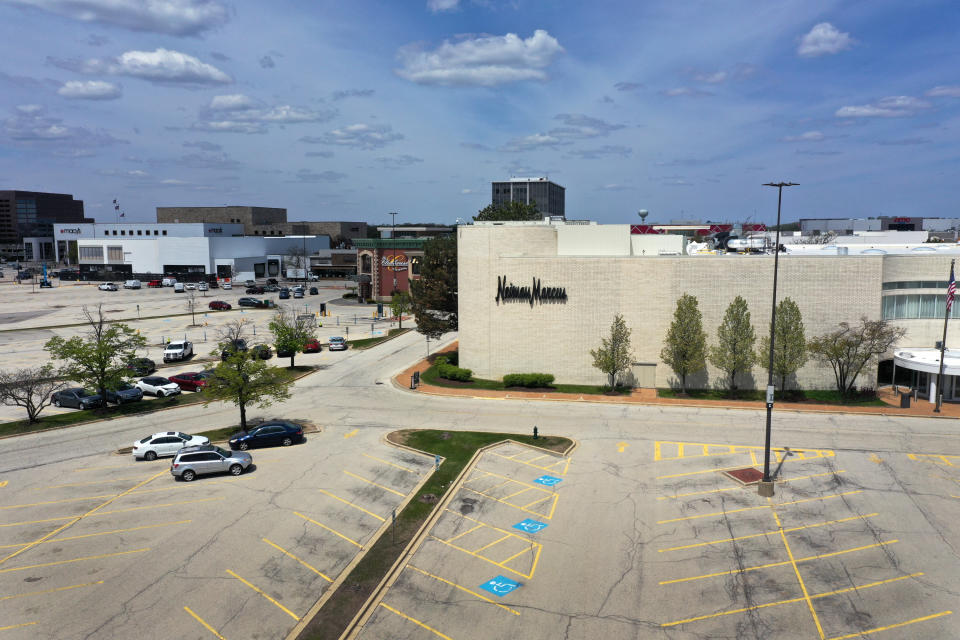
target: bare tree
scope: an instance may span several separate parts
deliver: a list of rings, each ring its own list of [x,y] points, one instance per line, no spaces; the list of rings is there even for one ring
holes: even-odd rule
[[[0,404],[8,406],[17,406],[26,409],[29,423],[37,423],[39,414],[52,402],[52,394],[66,386],[67,382],[56,378],[54,368],[50,363],[41,366],[24,368],[0,373]]]
[[[196,291],[192,289],[186,291],[187,295],[185,307],[190,314],[191,312],[191,326],[197,326],[195,318],[195,314],[199,301],[196,300]]]
[[[870,320],[864,315],[859,325],[853,326],[846,322],[839,323],[839,329],[814,338],[808,342],[808,350],[818,361],[831,365],[835,375],[836,388],[843,398],[852,395],[856,378],[867,365],[877,360],[905,335],[906,331],[902,327],[890,325],[886,320]]]

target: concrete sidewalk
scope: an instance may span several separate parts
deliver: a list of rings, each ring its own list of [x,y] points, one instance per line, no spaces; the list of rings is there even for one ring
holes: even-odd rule
[[[422,360],[394,377],[394,385],[412,392],[431,395],[494,399],[510,399],[634,405],[665,405],[677,407],[742,409],[761,410],[765,408],[765,402],[738,400],[702,400],[691,398],[668,398],[658,397],[656,389],[635,389],[630,395],[600,395],[514,390],[489,390],[469,388],[442,387],[422,382],[415,391],[409,389],[411,376],[416,372],[422,372],[429,368],[430,362]],[[813,402],[794,402],[778,401],[775,406],[777,411],[856,414],[869,414],[893,416],[960,418],[960,404],[944,403],[940,413],[934,412],[934,404],[920,398],[906,409],[900,407],[900,395],[895,395],[891,387],[883,387],[878,392],[878,396],[887,406],[864,406],[821,404]],[[459,344],[455,342],[432,355],[457,350]]]

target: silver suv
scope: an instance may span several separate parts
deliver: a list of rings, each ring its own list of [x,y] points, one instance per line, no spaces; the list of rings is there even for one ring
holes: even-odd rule
[[[184,447],[175,455],[171,465],[171,474],[176,478],[180,478],[186,482],[192,481],[199,475],[227,472],[237,477],[252,464],[252,457],[249,453],[238,451],[228,451],[214,445],[208,445]]]

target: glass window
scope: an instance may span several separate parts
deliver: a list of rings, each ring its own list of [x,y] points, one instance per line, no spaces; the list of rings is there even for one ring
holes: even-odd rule
[[[919,296],[921,297],[919,318],[933,318],[937,317],[938,306],[937,303],[937,296],[930,294]]]
[[[162,230],[162,235],[165,236],[167,235],[167,230]]]
[[[125,235],[125,230],[120,230],[120,234],[121,236]]]
[[[905,318],[919,318],[920,300],[920,296],[914,295],[909,295],[907,296],[902,296],[902,300],[903,308],[900,314],[900,317]]]
[[[112,235],[116,236],[117,234],[117,230],[113,230],[112,233]]]
[[[154,230],[153,233],[154,237],[155,236],[159,235],[159,231],[158,230]]]
[[[887,296],[882,299],[882,316],[884,320],[895,319],[895,308],[896,296]]]
[[[105,230],[104,233],[105,236],[109,236],[109,231],[107,230]]]
[[[137,235],[140,236],[142,235],[142,230],[137,230]]]

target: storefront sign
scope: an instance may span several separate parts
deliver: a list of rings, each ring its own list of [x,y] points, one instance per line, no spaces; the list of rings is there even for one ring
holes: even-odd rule
[[[506,276],[498,277],[497,295],[494,302],[528,302],[531,307],[536,303],[565,303],[567,299],[567,294],[564,287],[542,287],[540,279],[534,277],[531,287],[519,287],[507,281]]]
[[[82,229],[78,228],[62,228],[58,231],[61,233],[70,234],[80,234]]]
[[[381,261],[381,265],[390,271],[398,272],[401,271],[406,271],[409,265],[407,258],[404,254],[390,254],[392,255],[382,257]]]
[[[220,228],[209,228],[208,231],[210,233],[222,233],[224,229]]]

